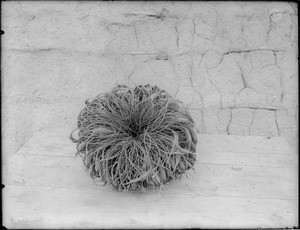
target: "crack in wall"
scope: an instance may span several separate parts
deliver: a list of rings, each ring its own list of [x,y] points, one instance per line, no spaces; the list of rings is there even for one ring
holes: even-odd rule
[[[201,100],[202,110],[204,106],[203,95],[195,89],[193,79],[192,80],[193,74],[194,62],[193,57],[191,57],[190,72],[189,78],[190,84],[195,93],[200,97]],[[200,64],[202,62],[202,58],[201,60]]]
[[[47,48],[28,49],[14,48],[6,49],[2,49],[2,51],[9,52],[16,52],[34,54],[41,54],[55,52],[60,52],[69,55],[78,54],[89,55],[97,57],[107,57],[106,51],[104,49],[103,52],[102,52],[82,51],[78,50],[62,48],[63,47],[49,47]]]
[[[281,70],[280,71],[280,82],[282,93],[281,91],[280,98],[280,103],[283,103],[283,99],[285,94],[285,91],[283,83],[283,74]]]
[[[274,25],[274,20],[272,18],[273,16],[278,14],[280,18],[280,14],[286,14],[290,16],[290,17],[294,16],[298,16],[298,14],[297,13],[292,13],[288,11],[284,11],[272,12],[271,14],[269,9],[268,13],[269,11],[269,26],[266,36],[266,42],[267,44],[270,40],[270,33],[273,29]],[[292,33],[293,23],[291,23],[289,30],[289,34],[284,36],[287,38],[291,41],[291,37]],[[294,11],[295,12],[295,10],[293,6],[291,5]]]
[[[136,84],[131,78],[132,76],[135,72],[139,66],[140,65],[136,64],[131,72],[127,77],[127,80],[130,81],[136,86]],[[150,60],[152,60],[150,59],[145,61],[141,62],[143,63],[146,63]]]
[[[192,46],[194,42],[194,38],[196,33],[196,28],[195,19],[192,19],[193,27],[192,40],[190,46],[191,47]]]
[[[218,133],[221,133],[219,129],[219,127],[221,123],[221,121],[219,115],[222,110],[220,109],[217,114],[218,122],[217,127]]]
[[[277,57],[277,53],[273,51],[272,50],[273,54],[275,63],[274,65],[278,67]]]
[[[215,43],[210,39],[206,37],[202,36],[196,32],[194,34],[198,36],[198,37],[206,40],[213,44]]]
[[[288,3],[292,8],[294,10],[294,14],[298,14],[298,8],[294,7],[293,3],[294,4],[295,3],[289,2]]]
[[[177,16],[175,16],[176,20],[176,22],[174,26],[175,30],[176,40],[176,44],[178,48],[179,46],[179,37],[178,26],[178,22],[179,20]]]
[[[209,77],[209,80],[212,86],[214,86],[217,91],[219,94],[220,100],[219,102],[220,108],[224,108],[223,107],[222,92],[221,91],[217,86],[214,82],[213,84],[212,77],[211,73],[210,75],[210,70],[217,68],[217,67],[213,67],[215,68],[206,68],[206,72]],[[219,65],[221,62],[217,65],[218,67]]]
[[[228,135],[230,135],[229,130],[230,124],[231,126],[232,118],[232,109],[230,109],[230,119],[226,129]]]
[[[278,135],[280,136],[281,133],[279,128],[277,118],[277,113],[276,115],[277,111],[274,111],[275,124],[276,124]]]
[[[214,66],[209,68],[208,69],[206,65],[207,70],[210,70],[215,69],[222,63],[224,59],[224,55],[219,53],[218,51],[212,50],[208,50],[202,54],[202,58],[205,54],[206,56],[206,53],[212,51],[218,53],[221,57],[221,58],[218,63],[219,64],[217,64]]]
[[[67,49],[63,48],[47,47],[49,48],[43,48],[31,49],[27,49],[11,48],[6,50],[9,51],[21,52],[25,53],[41,53],[45,52],[58,51],[62,51],[64,52],[69,51]]]
[[[251,55],[251,52],[268,51],[272,51],[275,56],[277,52],[285,52],[287,51],[276,49],[270,49],[264,48],[262,49],[242,50],[232,50],[221,54],[218,52],[214,50],[213,51],[218,53],[221,57],[221,58],[216,66],[208,68],[207,67],[207,72],[209,75],[208,71],[217,68],[224,60],[224,56],[235,53],[236,54],[250,53]],[[241,76],[244,84],[244,88],[240,90],[240,91],[238,94],[247,87],[255,91],[257,91],[256,90],[249,86],[247,81],[245,81],[243,71],[240,65],[238,65],[238,69],[239,68],[241,72]],[[250,56],[250,60],[251,68],[250,74],[253,70],[253,67],[252,56]],[[207,50],[207,51],[202,54],[204,55],[208,52],[213,50]],[[277,59],[276,62],[277,64]]]
[[[226,55],[234,53],[247,53],[254,52],[265,51],[280,52],[286,52],[286,50],[277,49],[263,48],[259,48],[261,49],[257,49],[241,50],[231,50],[222,54],[222,55]]]
[[[176,97],[178,93],[180,88],[180,84],[178,82],[177,85],[176,90],[173,97]]]
[[[226,108],[235,109],[246,109],[261,110],[275,111],[282,110],[287,110],[284,108],[275,108],[259,107],[244,106],[240,106],[236,107],[231,106],[229,107],[224,107],[221,109],[228,109]]]
[[[140,17],[145,18],[149,17],[150,18],[159,19],[163,21],[167,17],[168,13],[169,13],[167,9],[163,8],[162,9],[160,12],[156,12],[155,14],[155,12],[145,11],[140,11],[128,13],[124,13],[124,16],[127,17]]]
[[[158,53],[155,58],[157,60],[169,60],[169,56],[166,52],[162,51],[163,52]]]
[[[283,98],[285,93],[283,81],[283,73],[279,65],[278,66],[277,56],[277,52],[274,52],[273,50],[274,62],[275,62],[274,64],[280,72],[280,86],[282,91],[280,95],[280,103],[284,102],[283,101]]]
[[[271,15],[269,11],[269,18],[268,16],[269,20],[269,27],[266,34],[266,42],[267,44],[270,40],[270,32],[271,32],[273,27],[273,23],[272,16],[274,13],[271,13]]]
[[[286,39],[287,37],[289,41],[292,41],[293,25],[293,23],[291,23],[289,30],[289,34],[286,35]]]
[[[240,65],[238,64],[237,63],[238,68],[239,68],[242,80],[243,84],[243,88],[236,94],[240,94],[241,90],[242,91],[248,87],[247,84],[246,80],[245,79],[245,75],[244,77],[243,71]]]
[[[191,58],[190,71],[189,78],[190,84],[194,91],[194,92],[198,94],[195,89],[194,87],[193,78],[192,80],[193,72],[193,68],[194,62],[193,61],[193,57]]]
[[[206,37],[202,36],[198,33],[197,34],[197,29],[195,28],[199,25],[197,23],[196,25],[195,18],[192,19],[193,26],[193,30],[192,43],[190,44],[193,44],[194,40],[194,36],[196,35],[200,38],[204,39],[208,41],[212,44],[214,44],[216,37],[217,33],[215,33],[214,38],[213,40],[210,39]]]
[[[248,135],[251,135],[251,126],[253,125],[255,116],[256,114],[256,110],[253,111],[252,120],[249,126],[248,131]]]

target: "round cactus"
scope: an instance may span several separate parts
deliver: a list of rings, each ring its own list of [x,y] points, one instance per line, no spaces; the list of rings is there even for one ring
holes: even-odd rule
[[[170,96],[166,91],[154,86],[148,85],[143,86],[139,85],[132,89],[124,85],[117,85],[111,92],[102,94],[90,99],[86,100],[86,106],[79,114],[77,123],[78,129],[78,137],[74,139],[72,131],[70,138],[73,142],[77,143],[77,155],[81,156],[85,165],[89,170],[91,177],[98,178],[106,184],[111,184],[113,188],[119,191],[124,190],[137,190],[157,187],[161,186],[167,182],[181,177],[187,170],[193,167],[196,159],[196,152],[197,136],[194,127],[194,121],[187,110],[180,101]]]

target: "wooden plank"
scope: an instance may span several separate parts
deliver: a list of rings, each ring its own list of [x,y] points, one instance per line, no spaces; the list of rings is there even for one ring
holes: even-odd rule
[[[297,219],[298,201],[297,154],[291,151],[283,138],[247,137],[204,135],[199,135],[198,154],[198,161],[195,167],[195,172],[189,172],[189,177],[168,184],[164,190],[158,190],[145,193],[119,193],[111,190],[110,186],[96,186],[83,166],[80,159],[73,161],[75,150],[75,145],[68,141],[68,134],[51,132],[37,134],[21,149],[19,153],[4,163],[4,182],[6,186],[3,193],[4,201],[4,225],[9,228],[75,228],[136,227],[161,228],[174,227],[178,228],[199,227],[255,228],[260,227],[292,227],[298,225]]]
[[[58,187],[56,186],[64,187],[94,187],[95,185],[89,175],[80,158],[73,161],[73,157],[63,156],[53,156],[33,155],[19,154],[12,157],[9,161],[3,168],[4,173],[5,177],[3,179],[4,184],[27,185],[51,186]]]
[[[200,163],[209,163],[224,164],[247,165],[267,166],[282,167],[298,167],[298,155],[295,153],[289,153],[285,154],[284,152],[278,153],[261,152],[257,153],[253,152],[232,152],[226,150],[220,151],[215,149],[211,149],[207,147],[204,148],[203,145],[199,144],[197,150],[197,161]],[[30,151],[30,147],[22,148],[18,154],[38,155],[59,156],[64,156],[74,158],[76,152],[69,147],[69,152],[66,154],[60,154],[59,150],[61,145],[57,144],[51,144],[54,146],[50,148],[50,145],[37,147],[33,147]],[[62,146],[61,149],[66,149],[66,147]],[[50,149],[57,149],[57,151],[53,151]]]
[[[265,153],[233,152],[229,152],[225,150],[221,152],[222,151],[213,151],[209,149],[202,150],[204,151],[198,150],[197,153],[197,162],[200,163],[223,164],[243,165],[248,166],[254,166],[277,167],[298,167],[298,156],[296,153],[292,154],[270,153]]]
[[[264,153],[293,154],[294,152],[283,137],[275,137],[247,136],[225,135],[218,135],[198,134],[198,140],[197,151],[200,153],[208,150],[211,152],[221,152]],[[43,155],[74,156],[76,152],[76,145],[69,140],[70,133],[68,133],[55,130],[54,131],[44,132],[38,132],[20,149],[19,153]]]
[[[186,195],[179,195],[165,194],[156,192],[139,194],[119,193],[92,189],[40,187],[22,186],[8,185],[3,191],[4,200],[3,207],[3,225],[8,228],[130,228],[187,228],[191,227],[198,228],[251,228],[292,227],[298,225],[297,218],[298,207],[296,200],[283,200],[247,198],[219,197],[212,197],[202,196],[198,194]]]
[[[188,170],[189,179],[183,176],[182,180],[168,183],[166,189],[162,192],[173,194],[200,194],[204,196],[250,197],[274,199],[297,199],[297,167],[266,167],[228,164],[219,164],[201,163],[195,165],[195,172]],[[4,184],[17,185],[50,186],[57,187],[88,187],[102,190],[95,186],[87,171],[84,167],[80,158],[74,161],[69,157],[37,156],[39,155],[18,155],[11,159],[10,163],[5,167],[4,174]]]
[[[198,136],[199,145],[198,143],[197,150],[200,151],[209,149],[210,151],[223,152],[223,151],[230,152],[256,153],[269,153],[290,154],[294,154],[294,152],[287,142],[283,137],[276,137],[254,136],[248,136],[226,135],[218,135],[202,134]]]
[[[47,131],[49,132],[40,131],[36,132],[27,143],[25,143],[19,151],[18,153],[34,154],[39,155],[63,156],[74,156],[76,152],[76,144],[72,143],[69,138],[70,133],[63,132],[54,130],[55,131]]]

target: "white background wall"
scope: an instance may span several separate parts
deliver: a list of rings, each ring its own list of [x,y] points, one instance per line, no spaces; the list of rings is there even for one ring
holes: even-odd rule
[[[297,27],[298,10],[296,4],[277,2],[135,2],[73,2],[23,1],[21,2],[2,2],[2,29],[5,33],[2,37],[2,126],[3,150],[5,154],[12,154],[38,130],[60,129],[68,135],[76,126],[77,117],[86,99],[111,89],[117,83],[124,83],[129,85],[150,83],[165,89],[170,93],[188,105],[200,133],[249,135],[284,136],[295,150],[298,145],[298,84],[297,51],[298,47]]]

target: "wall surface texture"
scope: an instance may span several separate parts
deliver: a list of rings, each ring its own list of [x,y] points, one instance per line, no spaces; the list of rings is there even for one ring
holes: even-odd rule
[[[67,136],[76,126],[77,117],[86,99],[109,90],[118,83],[124,83],[130,85],[151,83],[165,89],[188,106],[196,122],[199,133],[218,134],[284,136],[295,150],[298,145],[298,70],[297,64],[298,52],[297,22],[298,16],[297,4],[284,2],[130,2],[28,1],[30,2],[2,2],[2,29],[6,33],[2,36],[2,125],[3,151],[7,154],[14,154],[36,130],[63,129]]]

